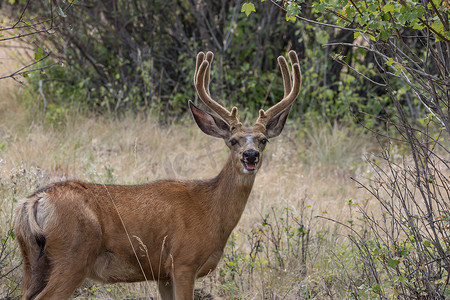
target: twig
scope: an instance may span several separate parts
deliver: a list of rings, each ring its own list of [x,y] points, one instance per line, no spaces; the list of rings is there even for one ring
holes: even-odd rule
[[[429,25],[427,21],[422,18],[418,18],[421,22],[424,25],[431,31],[436,35],[440,37],[443,40],[447,42],[449,42],[450,40],[444,36],[440,33],[435,30],[434,28]]]
[[[21,26],[16,26],[0,28],[0,32],[2,31],[22,29],[26,28],[35,27],[35,26],[43,24],[51,21],[51,19],[45,19],[47,20],[40,21],[36,23],[23,25]],[[49,30],[51,29],[53,28],[49,28]]]
[[[19,34],[19,35],[6,38],[0,39],[0,42],[15,39],[19,39],[24,37],[41,33],[47,32],[51,29],[59,29],[57,28],[50,28],[46,29],[40,30],[25,34]]]
[[[47,66],[30,70],[23,71],[23,70],[32,66],[42,61],[48,57],[50,56],[51,52],[49,53],[40,59],[30,64],[25,66],[10,74],[9,75],[1,76],[0,79],[10,78],[14,78],[15,76],[22,75],[22,74],[38,70],[41,70],[46,68],[50,66],[48,66]],[[56,64],[52,64],[54,65]]]
[[[39,82],[39,92],[43,98],[44,104],[44,113],[46,112],[47,106],[47,101],[45,96],[43,92],[42,85],[43,81],[42,78]]]
[[[328,43],[321,46],[334,46],[338,45],[343,46],[353,47],[367,50],[376,54],[387,60],[389,59],[389,57],[375,49],[370,48],[365,46],[362,46],[358,44],[346,43],[341,42],[338,42],[334,43]],[[446,82],[432,75],[425,73],[424,72],[405,65],[394,62],[402,66],[410,72],[413,73],[413,72],[443,84],[450,84],[450,82]],[[390,74],[398,77],[399,76],[394,74],[390,73],[388,74]]]
[[[344,61],[339,59],[334,58],[334,60],[346,66],[350,69],[357,73],[357,74],[361,76],[370,82],[376,85],[384,87],[387,85],[382,83],[377,82],[366,76],[348,64]]]
[[[327,27],[340,29],[350,31],[364,33],[364,31],[357,29],[356,29],[334,25],[316,21],[305,18],[297,15],[298,16],[294,16],[298,19],[312,24],[319,25]],[[272,3],[281,9],[285,11],[287,10],[282,6],[275,2],[275,0],[271,0]]]
[[[22,75],[26,73],[30,73],[36,71],[40,71],[51,67],[58,64],[59,63],[55,63],[41,67],[33,69],[20,72],[14,72],[14,74],[11,74],[6,76],[0,77],[0,81],[1,79],[10,78],[15,79],[15,75],[16,76]],[[25,66],[27,67],[31,66],[29,65],[30,66]],[[57,81],[56,78],[55,81]]]
[[[26,4],[26,5],[22,11],[20,16],[16,23],[13,25],[13,29],[14,28],[21,22],[25,12],[27,9],[31,0],[28,0]]]

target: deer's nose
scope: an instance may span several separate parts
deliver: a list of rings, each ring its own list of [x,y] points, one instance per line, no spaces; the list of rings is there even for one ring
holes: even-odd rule
[[[243,159],[248,162],[253,163],[258,161],[259,159],[259,152],[254,150],[246,150],[243,154]]]

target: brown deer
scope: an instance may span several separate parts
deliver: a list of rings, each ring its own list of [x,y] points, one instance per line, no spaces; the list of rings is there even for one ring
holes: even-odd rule
[[[215,269],[221,257],[228,238],[243,213],[257,173],[262,163],[262,153],[269,139],[281,133],[293,102],[299,94],[301,82],[301,73],[296,53],[292,51],[288,54],[292,65],[292,84],[287,63],[283,57],[278,58],[284,84],[284,99],[266,111],[260,109],[258,119],[252,127],[245,127],[237,120],[237,107],[229,111],[211,98],[209,90],[210,69],[213,58],[213,52],[197,54],[194,82],[199,98],[222,118],[217,117],[198,108],[189,100],[189,108],[199,128],[206,134],[223,139],[230,150],[230,154],[221,172],[214,179],[191,181],[162,180],[142,185],[128,186],[96,184],[72,181],[54,183],[36,192],[19,203],[16,213],[15,233],[21,249],[24,265],[23,294],[22,299],[67,299],[88,278],[108,283],[156,280],[162,299],[193,299],[195,279],[208,274]]]

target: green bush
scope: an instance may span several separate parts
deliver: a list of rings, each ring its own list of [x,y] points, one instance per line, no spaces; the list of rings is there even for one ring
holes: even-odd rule
[[[227,106],[237,105],[240,109],[242,119],[254,117],[259,108],[271,106],[283,97],[282,82],[276,61],[277,56],[284,54],[292,48],[298,53],[303,74],[303,84],[299,100],[293,108],[291,119],[315,118],[327,121],[341,120],[363,122],[370,127],[379,123],[379,118],[390,113],[392,106],[385,89],[373,86],[366,80],[340,64],[337,60],[343,60],[371,78],[378,79],[373,57],[358,49],[354,51],[337,46],[323,48],[323,44],[337,41],[350,43],[355,40],[352,32],[314,26],[307,23],[292,23],[286,22],[282,11],[268,1],[258,4],[258,14],[248,17],[242,12],[240,3],[220,0],[210,0],[194,4],[188,1],[135,0],[131,1],[101,1],[66,2],[54,12],[63,15],[53,20],[58,29],[55,33],[39,41],[44,44],[35,51],[38,59],[51,52],[52,61],[47,60],[44,64],[52,66],[29,77],[34,92],[44,94],[48,99],[47,109],[53,110],[50,114],[58,114],[52,105],[66,107],[67,103],[99,112],[118,113],[148,111],[161,120],[169,121],[185,114],[187,99],[197,99],[193,85],[194,61],[197,52],[211,50],[216,54],[212,75],[211,92],[216,99]],[[40,7],[28,7],[35,14],[43,17],[52,15],[52,6],[47,4]],[[315,16],[315,10],[306,6],[302,12],[307,16]]]

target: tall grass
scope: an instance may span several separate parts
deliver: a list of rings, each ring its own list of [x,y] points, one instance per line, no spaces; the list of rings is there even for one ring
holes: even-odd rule
[[[241,221],[231,237],[223,259],[216,271],[208,277],[199,280],[197,286],[207,292],[229,299],[259,298],[270,299],[318,299],[345,294],[346,290],[338,279],[342,276],[342,269],[333,259],[333,255],[345,255],[347,247],[341,242],[346,239],[335,224],[314,217],[320,215],[346,222],[354,217],[347,200],[354,199],[362,203],[369,197],[365,191],[356,189],[349,177],[368,173],[361,161],[367,149],[374,146],[368,137],[344,127],[336,125],[323,127],[319,124],[311,124],[308,130],[288,126],[280,138],[272,140],[264,156],[264,166],[258,175],[248,204]],[[10,230],[14,219],[13,208],[18,199],[51,182],[67,179],[77,179],[94,182],[132,184],[165,178],[188,179],[208,178],[217,175],[226,159],[228,152],[222,141],[204,135],[188,117],[177,124],[162,126],[146,115],[129,115],[113,119],[106,116],[94,116],[72,109],[62,110],[57,118],[42,112],[38,96],[28,94],[24,88],[2,87],[0,103],[0,208],[1,236],[6,255],[0,256],[1,278],[0,297],[20,295],[19,285],[21,278],[20,255]],[[88,281],[75,293],[77,297],[120,298],[156,295],[156,289],[148,290],[144,284],[103,285]]]

